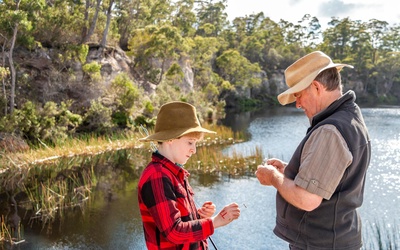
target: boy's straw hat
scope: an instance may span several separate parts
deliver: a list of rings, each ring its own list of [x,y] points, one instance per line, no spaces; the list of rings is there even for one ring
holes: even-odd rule
[[[202,127],[197,117],[196,108],[192,105],[188,103],[176,101],[165,104],[161,107],[157,117],[154,134],[148,136],[138,140],[143,141],[165,141],[178,138],[189,133],[194,132],[212,133],[216,133],[216,132],[208,130]]]
[[[279,102],[283,105],[294,102],[296,99],[293,94],[301,91],[307,88],[317,76],[321,72],[327,69],[336,67],[339,72],[343,67],[348,67],[353,68],[353,66],[346,64],[341,64],[333,63],[330,57],[320,51],[315,51],[299,59],[291,65],[285,70],[285,74],[286,84],[288,85],[289,89],[278,95]]]

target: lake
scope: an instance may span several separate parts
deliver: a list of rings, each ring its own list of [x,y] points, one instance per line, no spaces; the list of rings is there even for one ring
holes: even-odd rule
[[[111,198],[93,194],[97,206],[90,206],[81,213],[72,213],[60,224],[53,225],[51,233],[41,228],[33,227],[24,227],[26,242],[18,246],[24,249],[145,249],[143,233],[137,201],[136,180],[124,184]],[[396,243],[395,249],[400,248],[399,242],[400,186],[400,108],[366,108],[362,109],[372,142],[372,158],[367,177],[364,203],[360,210],[363,226],[364,249],[380,249],[376,230],[377,226],[386,230],[380,233],[383,238]],[[272,233],[275,222],[275,188],[260,185],[254,175],[235,178],[223,175],[218,176],[192,175],[190,180],[195,192],[195,198],[198,204],[211,199],[217,206],[217,211],[230,202],[237,202],[241,207],[241,217],[226,227],[216,229],[212,239],[218,249],[288,249],[287,243],[281,240]],[[288,161],[305,133],[309,123],[302,111],[289,107],[281,107],[272,109],[250,113],[228,115],[223,123],[235,130],[247,130],[250,136],[250,140],[227,147],[223,152],[228,155],[238,152],[250,156],[256,147],[262,149],[264,157],[276,157]],[[210,243],[210,249],[214,248]]]

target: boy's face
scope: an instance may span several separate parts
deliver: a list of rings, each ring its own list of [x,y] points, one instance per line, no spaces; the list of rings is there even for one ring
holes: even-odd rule
[[[172,162],[184,165],[192,155],[196,153],[196,144],[198,140],[198,139],[192,136],[188,135],[185,135],[178,139],[173,139],[170,143],[171,157],[174,159],[170,159]]]

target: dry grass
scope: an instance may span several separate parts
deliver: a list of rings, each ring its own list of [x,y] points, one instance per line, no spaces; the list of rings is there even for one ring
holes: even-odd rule
[[[55,161],[61,158],[65,158],[86,155],[95,155],[117,150],[131,148],[150,147],[145,143],[138,142],[138,139],[145,136],[139,132],[128,131],[128,132],[122,134],[101,136],[99,137],[75,138],[66,140],[53,147],[48,146],[44,144],[37,148],[31,148],[30,150],[23,152],[5,153],[0,151],[0,173],[10,168],[14,167],[18,168],[31,166],[37,164],[47,163]],[[205,140],[198,145],[202,146],[206,146],[210,144],[227,144],[244,140],[243,133],[234,133],[229,127],[206,124],[202,126],[218,133],[215,135],[208,135],[204,138]]]
[[[107,152],[126,148],[130,148],[138,146],[137,143],[138,134],[133,132],[122,135],[120,135],[114,138],[105,136],[98,137],[82,138],[69,139],[53,147],[50,147],[44,144],[40,147],[31,149],[25,152],[5,153],[0,153],[0,166],[6,169],[12,167],[22,167],[54,161],[60,158],[72,157],[84,155],[95,155]]]

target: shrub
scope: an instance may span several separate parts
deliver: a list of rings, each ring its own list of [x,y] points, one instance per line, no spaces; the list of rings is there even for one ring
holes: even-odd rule
[[[29,101],[24,103],[21,109],[17,109],[14,113],[3,118],[0,123],[0,130],[15,134],[20,134],[31,144],[35,145],[42,141],[49,143],[54,144],[59,140],[63,140],[77,128],[81,124],[82,120],[81,115],[75,114],[68,110],[71,104],[70,102],[65,103],[63,102],[59,105],[53,102],[47,102],[42,108]]]
[[[121,127],[126,127],[133,123],[130,118],[135,102],[139,99],[139,91],[126,73],[122,73],[115,77],[113,81],[111,86],[115,96],[115,102],[116,108],[112,115],[114,123]]]
[[[112,119],[111,117],[112,111],[110,108],[106,107],[98,100],[92,100],[91,105],[84,117],[82,124],[82,125],[79,129],[79,131],[85,132],[89,132],[104,133],[110,130],[113,126]]]

